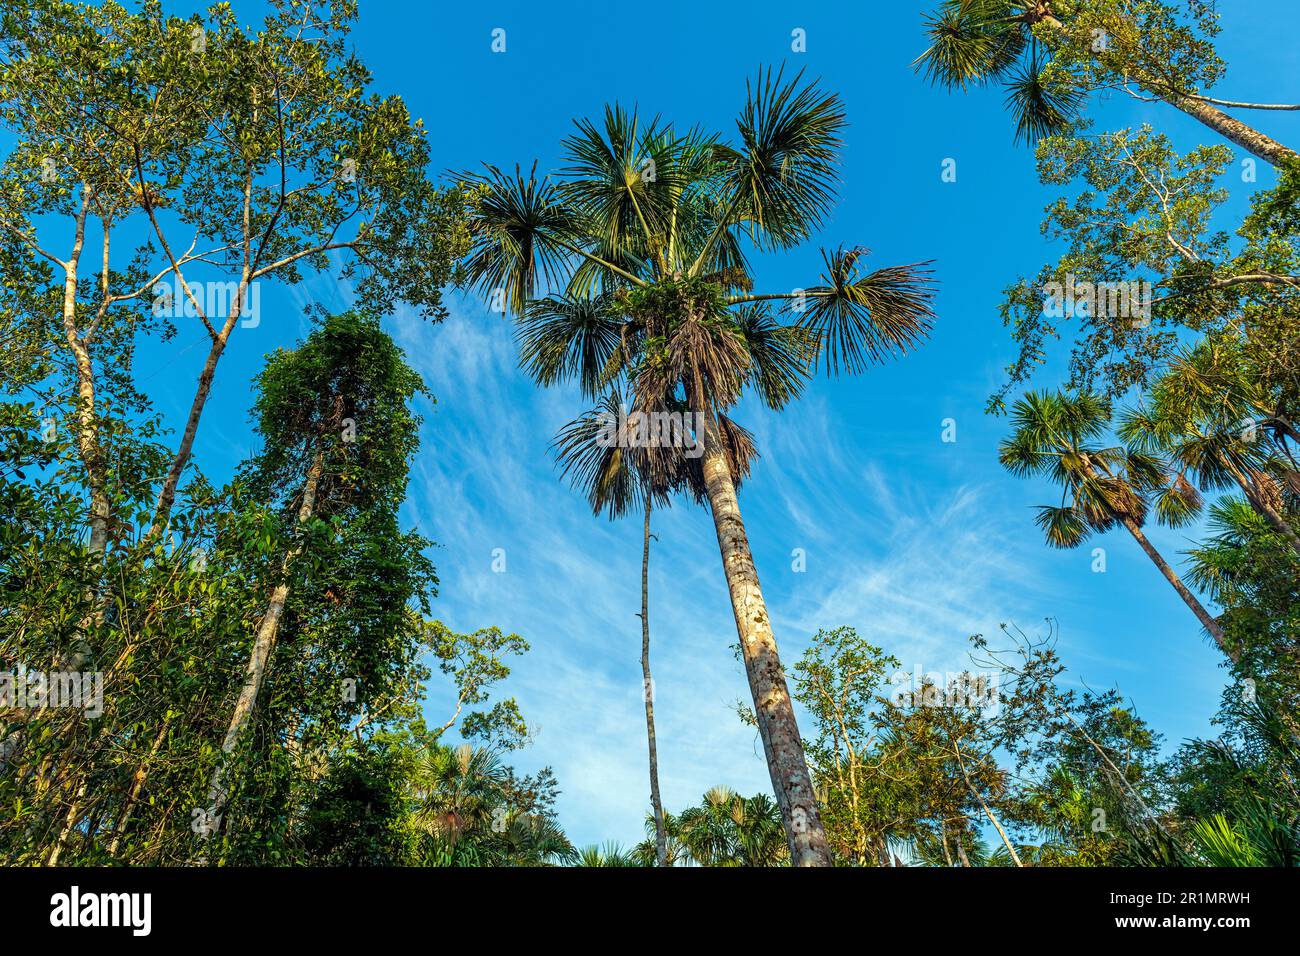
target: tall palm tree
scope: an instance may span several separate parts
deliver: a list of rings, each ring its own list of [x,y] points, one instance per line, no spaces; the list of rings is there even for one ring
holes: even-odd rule
[[[564,143],[569,163],[556,180],[491,168],[466,177],[478,195],[471,214],[471,249],[465,264],[469,281],[525,318],[523,363],[541,385],[574,380],[595,400],[614,382],[626,382],[639,415],[688,415],[690,424],[646,456],[651,475],[668,486],[679,480],[711,510],[767,762],[795,865],[831,865],[785,677],[735,494],[756,452],[751,435],[727,415],[748,387],[770,408],[780,409],[797,396],[819,363],[829,372],[855,372],[915,345],[926,335],[933,317],[928,272],[920,265],[894,266],[862,272],[864,249],[827,250],[822,284],[786,292],[755,293],[746,249],[779,250],[797,246],[819,227],[835,200],[835,166],[845,122],[838,97],[768,69],[750,86],[734,144],[696,128],[684,131],[615,106],[606,109],[602,128],[584,120]],[[565,291],[535,299],[541,284]]]
[[[1071,395],[1029,392],[1013,406],[1013,434],[1000,445],[1000,462],[1016,476],[1045,475],[1063,488],[1060,506],[1040,506],[1036,522],[1044,531],[1048,545],[1060,548],[1076,548],[1093,532],[1103,532],[1122,524],[1229,658],[1236,662],[1238,653],[1228,643],[1221,627],[1142,532],[1151,498],[1158,521],[1175,527],[1193,518],[1200,508],[1200,495],[1183,477],[1169,473],[1157,459],[1125,447],[1103,447],[1095,443],[1104,436],[1110,422],[1110,407],[1102,397],[1086,393]]]
[[[1015,139],[1029,142],[1066,129],[1085,103],[1088,85],[1127,88],[1130,83],[1171,105],[1274,166],[1300,159],[1296,152],[1217,108],[1215,103],[1231,107],[1250,107],[1258,105],[1217,101],[1191,88],[1196,81],[1178,76],[1178,68],[1170,66],[1168,49],[1147,54],[1143,27],[1123,4],[1053,0],[942,0],[924,19],[929,46],[913,63],[932,82],[951,90],[1001,82],[1007,92],[1006,106],[1016,119]],[[1053,69],[1053,55],[1068,47],[1080,68]],[[1167,32],[1174,28],[1155,13],[1150,33]],[[1186,65],[1209,72],[1212,53]]]
[[[594,513],[606,512],[611,521],[635,510],[639,501],[643,510],[643,535],[641,581],[641,609],[643,697],[646,717],[651,801],[656,841],[656,866],[668,866],[668,841],[659,786],[657,744],[654,713],[653,684],[649,657],[650,641],[648,586],[652,512],[656,504],[668,503],[668,484],[655,479],[643,450],[602,442],[600,438],[605,422],[625,415],[624,399],[618,388],[613,388],[600,404],[563,428],[555,443],[562,470],[586,496]]]

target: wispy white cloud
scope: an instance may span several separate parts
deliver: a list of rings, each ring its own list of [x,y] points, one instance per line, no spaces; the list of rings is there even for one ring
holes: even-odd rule
[[[541,731],[533,747],[513,758],[526,770],[550,764],[561,782],[561,820],[577,842],[640,839],[649,796],[640,666],[640,522],[593,518],[583,499],[560,481],[547,448],[555,430],[583,407],[575,392],[536,390],[519,371],[508,325],[467,303],[457,301],[447,322],[434,326],[403,315],[394,319],[395,335],[437,396],[436,410],[428,414],[407,513],[440,547],[434,554],[442,580],[437,613],[457,629],[497,624],[526,636],[534,649],[516,664],[507,689]],[[1024,609],[1033,571],[989,514],[987,490],[960,484],[941,495],[846,443],[844,426],[815,397],[780,418],[744,408],[764,454],[741,496],[783,655],[791,664],[818,628],[850,624],[906,661],[942,668],[961,660],[966,637]],[[755,733],[737,720],[733,704],[749,697],[742,670],[731,649],[736,639],[710,516],[690,502],[680,501],[654,518],[657,540],[652,549],[651,621],[662,788],[668,807],[680,809],[720,782],[752,793],[770,786]],[[801,545],[808,553],[807,572],[793,572],[788,553]],[[492,549],[505,548],[507,571],[492,572]]]

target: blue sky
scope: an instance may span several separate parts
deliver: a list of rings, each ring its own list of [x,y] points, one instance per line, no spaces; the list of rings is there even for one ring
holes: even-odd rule
[[[918,5],[661,2],[644,8],[604,4],[435,4],[364,0],[354,45],[382,92],[399,92],[428,127],[438,172],[487,162],[553,169],[574,117],[595,115],[613,99],[671,119],[732,133],[747,79],[761,63],[805,68],[843,96],[849,119],[840,198],[823,232],[803,249],[757,258],[757,286],[782,291],[818,281],[821,245],[866,244],[876,265],[934,259],[939,285],[934,336],[918,353],[857,378],[817,381],[798,405],[777,417],[746,403],[739,417],[757,435],[762,456],[740,500],[783,659],[793,664],[817,629],[850,625],[912,667],[941,671],[962,665],[967,636],[1013,620],[1031,632],[1054,616],[1071,680],[1119,688],[1171,742],[1209,732],[1224,678],[1192,615],[1123,531],[1074,552],[1050,551],[1032,524],[1032,506],[1051,499],[1044,487],[1005,475],[995,457],[1007,424],[982,412],[1013,350],[996,312],[1002,287],[1052,258],[1038,230],[1042,207],[1056,194],[1038,186],[1031,150],[1016,147],[996,89],[955,97],[926,86],[909,65],[923,45]],[[496,624],[531,642],[506,687],[539,731],[533,746],[512,759],[525,771],[552,765],[562,788],[560,819],[575,843],[640,840],[648,796],[639,661],[640,522],[593,519],[580,496],[559,482],[547,445],[557,429],[584,407],[571,389],[537,390],[518,370],[510,326],[478,301],[451,295],[451,318],[435,327],[399,308],[387,325],[433,390],[404,516],[432,540],[442,584],[436,615],[458,630]],[[683,500],[657,516],[651,579],[651,615],[662,787],[668,809],[679,810],[719,782],[750,793],[770,788],[758,740],[733,713],[748,688],[730,649],[735,633],[709,514]],[[195,449],[204,471],[221,479],[251,447],[248,383],[266,352],[300,338],[302,304],[347,305],[347,291],[327,277],[264,291],[262,324],[234,334]],[[1300,75],[1300,53],[1277,33],[1280,2],[1224,3],[1225,98],[1295,101],[1277,79]],[[204,350],[183,336],[164,351],[146,350],[139,365],[146,386],[171,424],[181,421]],[[1091,107],[1103,130],[1152,122],[1185,149],[1214,135],[1169,107],[1114,98]],[[1285,141],[1300,142],[1300,118],[1254,113],[1261,127]],[[1243,209],[1251,190],[1272,186],[1273,172],[1261,164],[1258,184],[1230,182],[1230,212]],[[1153,529],[1150,536],[1170,558],[1189,545],[1185,533]],[[440,724],[450,712],[450,697],[435,684],[428,711]],[[1091,546],[1107,549],[1107,573],[1091,572]],[[806,30],[807,53],[791,53],[793,29]],[[491,53],[493,29],[506,30],[506,53]],[[945,158],[957,160],[957,182],[940,180]],[[945,418],[957,421],[957,442],[940,441]],[[491,571],[495,548],[506,549],[506,573]],[[794,548],[807,552],[806,572],[792,571]]]

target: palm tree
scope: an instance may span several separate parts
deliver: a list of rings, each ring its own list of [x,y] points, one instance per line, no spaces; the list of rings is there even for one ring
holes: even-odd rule
[[[1195,475],[1201,490],[1220,490],[1234,486],[1296,553],[1300,554],[1300,537],[1284,515],[1283,486],[1272,471],[1278,463],[1260,432],[1271,433],[1280,446],[1284,440],[1276,430],[1259,429],[1254,423],[1255,409],[1232,392],[1187,389],[1189,375],[1204,359],[1196,354],[1184,356],[1178,372],[1162,378],[1151,388],[1151,402],[1128,412],[1121,419],[1118,433],[1123,440],[1149,453],[1167,453],[1181,472]]]
[[[646,816],[645,827],[647,839],[638,844],[632,852],[649,866],[652,860],[656,865],[675,866],[693,862],[689,852],[682,840],[680,818],[666,811],[659,817],[653,811]],[[665,846],[664,863],[659,863],[658,835],[661,828],[665,835]]]
[[[618,843],[610,841],[600,846],[591,846],[585,847],[578,851],[573,859],[573,865],[579,867],[635,867],[641,865],[638,861],[634,852],[625,851]]]
[[[658,776],[657,738],[655,729],[653,687],[649,655],[650,639],[648,590],[652,511],[656,503],[668,503],[667,485],[656,481],[641,449],[606,443],[599,440],[604,423],[625,413],[623,397],[615,387],[596,408],[580,417],[562,430],[555,443],[561,468],[585,494],[595,515],[605,510],[611,521],[634,510],[639,500],[643,507],[643,538],[641,580],[641,608],[643,697],[646,717],[651,799],[656,841],[656,866],[669,866],[667,839]]]
[[[1127,89],[1130,82],[1194,118],[1275,167],[1296,160],[1300,155],[1214,106],[1251,107],[1257,104],[1228,103],[1207,97],[1190,88],[1195,79],[1180,81],[1166,51],[1146,55],[1142,25],[1119,8],[1102,17],[1094,5],[1067,4],[1061,0],[942,0],[933,12],[923,16],[930,45],[913,63],[933,83],[951,90],[999,82],[1007,89],[1006,106],[1016,119],[1015,139],[1031,142],[1043,136],[1065,131],[1084,104],[1088,87],[1113,86]],[[1053,63],[1053,54],[1065,49],[1078,66]],[[1209,73],[1214,60],[1212,52],[1199,63]],[[1174,29],[1167,23],[1157,24],[1161,33]],[[1098,44],[1096,31],[1104,32],[1104,42]]]
[[[796,246],[820,226],[835,197],[835,165],[845,120],[837,97],[768,70],[749,89],[734,145],[698,129],[682,130],[608,106],[602,128],[583,120],[565,143],[569,162],[558,183],[516,170],[513,176],[493,167],[467,177],[478,196],[471,213],[471,250],[465,265],[470,282],[525,318],[523,364],[540,384],[574,380],[594,400],[616,382],[627,383],[637,415],[689,417],[668,442],[653,443],[646,461],[655,482],[686,487],[711,510],[767,762],[795,865],[830,865],[831,860],[777,648],[735,494],[756,452],[751,435],[727,415],[748,387],[770,408],[779,409],[798,395],[820,360],[827,372],[856,372],[919,343],[933,318],[928,273],[918,264],[861,272],[864,249],[823,252],[827,266],[822,285],[785,292],[755,293],[745,249],[781,250]],[[538,300],[534,296],[542,283],[566,289]]]
[[[465,744],[453,748],[435,741],[420,751],[412,777],[414,804],[412,819],[418,830],[453,848],[466,834],[490,828],[501,790],[507,779],[507,769],[496,754],[485,748],[478,748]]]
[[[1045,475],[1063,488],[1060,506],[1040,506],[1036,521],[1052,547],[1075,548],[1093,532],[1104,532],[1120,524],[1129,532],[1229,658],[1236,662],[1238,652],[1228,645],[1223,630],[1143,533],[1150,497],[1154,497],[1154,510],[1160,522],[1174,527],[1193,518],[1200,508],[1200,496],[1186,480],[1169,472],[1157,459],[1125,447],[1103,447],[1093,444],[1103,437],[1110,422],[1110,405],[1101,397],[1087,393],[1072,395],[1029,392],[1013,406],[1014,432],[1000,445],[1000,462],[1016,476]]]
[[[787,852],[779,810],[770,798],[762,793],[746,799],[725,786],[717,786],[706,792],[700,805],[688,808],[677,819],[679,839],[694,860],[703,866],[722,867],[772,866],[784,862]]]

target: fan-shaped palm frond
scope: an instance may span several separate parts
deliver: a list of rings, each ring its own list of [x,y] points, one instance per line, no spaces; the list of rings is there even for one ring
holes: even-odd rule
[[[1061,26],[1059,6],[1039,0],[942,0],[935,11],[923,16],[929,46],[912,64],[929,82],[953,91],[1000,81],[1006,89],[1005,105],[1016,120],[1014,140],[1032,144],[1042,137],[1067,130],[1081,108],[1087,95],[1065,74],[1051,71],[1047,51],[1033,31],[1040,22]]]
[[[644,501],[645,483],[638,470],[638,453],[629,428],[629,412],[621,392],[614,388],[598,404],[561,429],[553,444],[561,474],[585,495],[594,513],[606,512],[611,520],[627,513]]]
[[[523,318],[517,325],[516,336],[520,346],[520,363],[539,384],[547,386],[563,381],[576,381],[585,396],[594,398],[607,383],[611,361],[622,345],[622,320],[609,296],[576,298],[565,296],[549,296],[528,302]]]
[[[1026,41],[1019,18],[1010,15],[1011,5],[1007,0],[947,0],[934,12],[924,16],[926,34],[930,42],[928,48],[912,64],[922,71],[928,82],[948,88],[965,90],[969,84],[981,85],[997,78],[1013,64],[1024,48]]]
[[[779,410],[802,392],[817,354],[819,342],[817,334],[801,326],[786,326],[777,322],[769,309],[760,304],[741,305],[733,314],[750,360],[750,381],[766,407]]]
[[[488,296],[502,295],[506,307],[517,315],[522,314],[540,279],[549,284],[559,276],[562,262],[569,257],[573,225],[571,212],[564,207],[551,181],[536,178],[536,163],[526,178],[517,166],[513,176],[487,164],[482,171],[464,174],[461,178],[472,191],[470,210],[470,248],[464,264],[469,283]]]
[[[1007,77],[1005,105],[1016,121],[1014,141],[1033,144],[1041,138],[1063,132],[1068,129],[1086,97],[1081,91],[1051,78],[1036,55],[1030,57],[1022,66]]]
[[[737,123],[741,141],[740,149],[719,151],[726,164],[727,212],[718,224],[723,230],[735,223],[748,224],[751,238],[761,246],[784,248],[806,239],[821,223],[834,200],[836,183],[835,170],[845,119],[838,95],[822,93],[814,84],[802,84],[803,70],[785,83],[783,68],[774,75],[770,67],[748,85],[746,102]]]
[[[799,325],[817,335],[826,359],[826,371],[838,374],[841,369],[856,373],[897,353],[902,355],[928,334],[934,315],[931,306],[933,293],[926,263],[887,267],[865,274],[859,272],[857,262],[869,252],[864,248],[841,249],[823,253],[826,269],[822,277],[825,284],[807,290],[807,309],[797,320]]]
[[[1037,506],[1038,514],[1034,521],[1043,531],[1048,544],[1055,548],[1070,549],[1076,547],[1086,539],[1092,530],[1092,522],[1074,507],[1047,506]]]

